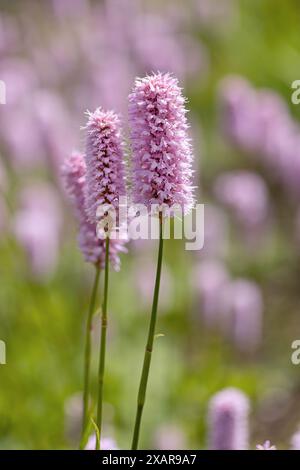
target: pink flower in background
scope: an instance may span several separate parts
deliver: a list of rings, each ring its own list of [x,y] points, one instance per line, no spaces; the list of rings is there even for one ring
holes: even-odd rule
[[[200,310],[203,315],[206,326],[213,327],[219,326],[222,322],[223,300],[223,292],[230,280],[229,274],[224,264],[220,261],[207,259],[200,262],[193,274],[194,284],[197,293],[198,293],[200,304]]]
[[[0,61],[0,76],[6,85],[6,102],[5,107],[1,107],[0,122],[0,131],[3,153],[9,162],[13,164],[14,169],[19,172],[25,168],[31,168],[44,159],[44,153],[35,124],[35,120],[31,100],[33,91],[39,85],[39,80],[36,72],[28,61],[24,59],[11,59],[4,59]]]
[[[221,2],[218,0],[194,0],[195,6],[194,10],[196,14],[194,14],[202,27],[206,27],[213,28],[218,31],[228,27],[228,25],[231,25],[233,20],[235,11],[234,6],[234,2],[231,0],[224,0]]]
[[[91,222],[95,223],[97,219],[96,213],[99,206],[106,204],[113,205],[117,210],[119,203],[119,198],[126,195],[123,147],[121,133],[120,121],[117,115],[111,111],[103,111],[100,107],[93,113],[88,113],[88,121],[86,127],[86,152],[85,156],[86,166],[86,185],[85,189],[86,195],[86,209],[88,217]]]
[[[127,57],[125,52],[116,51],[112,52],[107,51],[103,53],[103,63],[94,67],[94,71],[90,76],[91,86],[94,91],[92,97],[90,94],[90,90],[85,88],[87,96],[86,105],[87,106],[90,98],[94,99],[90,105],[93,106],[95,102],[101,102],[103,108],[108,109],[113,109],[125,116],[127,115],[127,103],[126,98],[129,92],[135,73],[135,67],[130,57]],[[120,76],[123,79],[120,81]]]
[[[76,143],[75,130],[74,125],[72,133],[72,120],[64,102],[58,94],[49,90],[39,90],[32,96],[32,103],[35,115],[35,129],[40,138],[42,148],[46,151],[49,166],[56,177],[60,172],[61,165],[70,148],[73,148]]]
[[[118,450],[118,448],[115,441],[111,438],[107,437],[101,439],[101,450]],[[93,434],[89,439],[85,448],[85,450],[95,450],[96,446],[96,436]]]
[[[25,100],[30,98],[30,95],[35,88],[39,85],[39,79],[37,71],[32,66],[28,60],[15,57],[0,58],[0,78],[5,82],[6,86],[7,101],[6,106],[16,106]],[[5,115],[5,110],[2,111]]]
[[[28,12],[15,19],[3,13],[0,18],[0,54],[3,41],[3,49],[0,59],[0,76],[7,84],[8,102],[0,128],[8,159],[13,161],[16,170],[45,166],[48,162],[56,177],[64,154],[79,143],[74,137],[74,130],[77,124],[73,125],[70,118],[78,109],[100,103],[105,107],[123,112],[132,81],[137,74],[159,69],[174,72],[182,78],[198,69],[198,63],[206,65],[206,52],[204,46],[195,41],[192,35],[183,31],[184,21],[181,14],[175,28],[169,11],[142,6],[139,1],[111,0],[99,3],[92,3],[87,0],[52,0],[50,5],[55,15],[47,15],[52,33],[41,39],[41,30],[34,25],[37,11],[34,6],[28,8]],[[10,52],[22,51],[21,59]]]
[[[298,429],[293,435],[291,438],[291,449],[294,450],[300,450],[300,429]]]
[[[265,157],[270,159],[270,164],[272,163],[272,159],[276,156],[276,151],[274,145],[276,141],[276,132],[282,130],[287,130],[292,128],[293,124],[287,105],[283,99],[275,91],[268,89],[252,90],[256,95],[256,108],[254,118],[256,118],[259,126],[260,126],[260,136],[258,149],[265,155]],[[275,151],[274,155],[272,155],[272,150]]]
[[[163,4],[160,10],[146,6],[135,0],[106,0],[104,4],[104,17],[103,22],[105,30],[104,38],[105,48],[109,51],[108,58],[112,55],[122,62],[122,58],[131,61],[133,66],[131,79],[138,74],[145,74],[155,70],[160,70],[166,72],[172,72],[182,80],[186,79],[200,70],[202,74],[207,69],[207,52],[205,47],[185,32],[185,23],[184,14],[181,10],[178,18],[174,19],[174,9],[178,10],[178,5],[170,11]]]
[[[229,223],[228,219],[224,210],[214,205],[210,204],[205,204],[204,211],[204,245],[203,249],[199,253],[200,257],[211,258],[220,257],[224,257],[228,253],[229,243]]]
[[[44,149],[41,144],[40,136],[37,131],[35,117],[32,108],[32,104],[20,102],[18,108],[16,108],[6,105],[4,117],[1,127],[2,142],[3,142],[6,150],[5,155],[10,158],[9,162],[13,165],[14,170],[18,173],[22,173],[26,169],[27,171],[35,168],[39,168],[45,164],[45,154]],[[2,121],[2,115],[0,119]]]
[[[244,170],[237,170],[221,174],[216,180],[214,186],[214,191],[219,202],[230,208],[233,212],[238,222],[247,229],[254,229],[262,226],[266,221],[269,211],[269,197],[267,187],[262,177],[255,173]]]
[[[136,265],[134,271],[135,282],[137,290],[137,294],[144,309],[151,306],[153,298],[153,290],[155,282],[155,264],[153,260],[145,258],[145,253],[141,260],[136,260]],[[169,310],[172,305],[174,293],[174,287],[171,273],[166,266],[164,266],[161,277],[160,294],[160,307],[163,312]]]
[[[191,145],[187,135],[188,126],[186,117],[185,100],[182,95],[177,80],[168,74],[157,73],[142,79],[137,79],[133,91],[129,97],[129,117],[131,129],[133,172],[133,202],[145,204],[149,210],[152,204],[171,206],[177,203],[186,213],[192,208],[194,200],[193,196],[192,175],[191,165],[192,161],[192,154]]]
[[[32,186],[23,190],[21,194],[21,206],[16,215],[14,221],[14,229],[16,237],[20,244],[26,252],[32,273],[38,279],[46,277],[52,274],[56,267],[58,261],[60,237],[62,218],[60,207],[54,189],[46,184],[41,184]]]
[[[135,37],[134,32],[135,24],[139,22],[141,15],[143,18],[143,7],[139,0],[104,0],[103,11],[103,20],[105,29],[103,37],[109,51],[114,52],[119,51],[117,52],[128,53],[130,49],[136,45],[132,43]]]
[[[1,12],[0,17],[0,56],[10,54],[18,50],[19,42],[19,32],[16,19],[12,16]]]
[[[51,0],[54,13],[58,18],[63,19],[69,17],[75,16],[80,18],[88,13],[89,1],[87,0]]]
[[[277,450],[276,447],[276,446],[270,444],[272,443],[268,440],[264,442],[264,444],[260,445],[261,444],[257,445],[256,444],[256,449],[259,450]]]
[[[187,445],[186,443],[186,439],[182,430],[180,427],[172,424],[167,424],[160,427],[155,434],[155,449],[162,450],[178,450],[185,449]]]
[[[138,16],[134,24],[133,35],[133,39],[135,46],[135,50],[140,68],[144,72],[150,72],[153,70],[160,70],[164,72],[171,71],[182,79],[185,79],[186,69],[186,62],[185,51],[180,42],[178,41],[176,31],[173,30],[172,23],[168,22],[166,17],[162,15],[148,14]]]
[[[241,77],[226,77],[221,83],[220,92],[221,115],[223,128],[234,144],[248,152],[255,153],[264,158],[267,165],[276,168],[277,152],[275,143],[277,139],[277,131],[282,135],[281,131],[291,127],[291,121],[287,107],[281,98],[276,93],[269,90],[255,90],[247,80]]]
[[[73,203],[75,214],[79,223],[78,243],[86,261],[91,263],[98,264],[103,268],[105,263],[105,240],[97,239],[96,228],[96,224],[89,222],[85,209],[86,167],[83,154],[78,153],[73,153],[65,162],[62,168],[62,173],[66,190]],[[110,259],[115,269],[118,270],[120,266],[120,261],[118,253],[125,250],[123,241],[111,240],[110,245]]]
[[[223,311],[224,321],[223,325],[226,333],[230,336],[240,351],[251,353],[257,350],[261,342],[262,336],[263,313],[264,305],[261,291],[258,285],[251,281],[244,279],[236,279],[227,285],[226,290],[223,291]]]
[[[208,418],[209,444],[209,449],[214,450],[244,450],[248,448],[249,432],[249,425],[248,421],[249,409],[249,400],[243,392],[234,388],[227,388],[214,395],[210,401],[209,406]]]
[[[250,152],[256,150],[259,144],[259,140],[260,131],[258,122],[255,118],[255,114],[257,109],[257,101],[256,94],[247,80],[237,76],[228,76],[221,82],[220,87],[219,94],[221,121],[222,128],[226,135],[232,140],[234,144]]]
[[[294,197],[299,198],[300,192],[298,183],[300,172],[300,155],[299,151],[300,129],[299,125],[291,116],[285,103],[277,93],[267,89],[256,90],[248,81],[240,77],[227,77],[222,83],[220,89],[221,118],[223,128],[226,134],[234,144],[244,151],[251,154],[255,158],[266,168],[274,179],[280,182],[287,192]]]

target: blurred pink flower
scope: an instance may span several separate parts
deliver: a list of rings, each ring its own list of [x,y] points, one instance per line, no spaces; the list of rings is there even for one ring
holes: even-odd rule
[[[200,303],[200,311],[204,318],[205,323],[210,327],[220,326],[222,320],[223,298],[223,291],[229,283],[230,278],[225,266],[221,261],[207,259],[200,262],[193,274],[194,286],[199,297]]]
[[[46,277],[52,274],[56,266],[58,260],[59,248],[60,234],[62,218],[60,207],[55,193],[53,189],[45,184],[30,186],[21,192],[21,205],[15,217],[14,224],[15,235],[17,239],[26,252],[33,275],[38,279]]]
[[[159,427],[155,435],[155,448],[159,450],[180,450],[186,448],[186,439],[180,427],[172,424],[167,424]]]
[[[227,388],[214,395],[210,401],[209,406],[208,418],[209,436],[209,449],[214,450],[244,450],[248,448],[249,434],[249,425],[248,421],[249,409],[249,401],[246,395],[240,390],[233,388]]]
[[[40,137],[42,146],[46,153],[48,159],[48,163],[53,172],[57,177],[60,173],[60,169],[63,161],[70,148],[74,148],[77,142],[75,134],[75,130],[72,124],[71,117],[63,101],[58,93],[47,90],[39,90],[33,95],[32,104],[35,114],[35,131]]]
[[[222,0],[222,3],[218,0],[194,0],[195,6],[194,12],[196,12],[197,16],[194,14],[202,27],[214,28],[214,30],[219,30],[232,24],[232,19],[233,21],[235,11],[234,4],[233,0]]]
[[[291,438],[291,449],[294,450],[300,450],[300,429],[298,429],[293,435]]]
[[[214,186],[214,191],[219,202],[230,208],[233,212],[238,222],[247,229],[251,229],[260,228],[266,221],[269,211],[269,196],[267,187],[262,177],[253,172],[242,170],[237,170],[221,174],[216,180]]]
[[[266,89],[257,90],[246,80],[240,77],[228,77],[221,83],[220,90],[221,120],[224,131],[234,144],[257,159],[258,157],[271,176],[280,182],[288,193],[299,198],[300,192],[298,183],[300,174],[300,155],[298,151],[300,136],[300,127],[290,114],[288,108],[282,99],[276,92]]]
[[[133,37],[137,59],[140,65],[140,70],[144,73],[149,73],[154,70],[159,70],[163,72],[172,72],[183,80],[186,72],[185,51],[182,47],[182,43],[178,42],[176,31],[173,30],[172,23],[168,22],[165,16],[148,13],[138,16],[134,24]]]
[[[29,107],[29,103],[21,103],[16,107],[7,107],[5,111],[5,120],[1,124],[1,132],[6,151],[5,155],[9,158],[10,162],[17,173],[21,173],[25,170],[31,170],[35,167],[42,167],[45,163],[45,153],[41,144],[40,135],[37,131],[35,118],[33,114],[32,103]]]
[[[227,254],[229,246],[229,222],[227,218],[226,214],[224,210],[212,204],[205,204],[204,211],[204,245],[203,249],[199,253],[200,257],[210,258],[219,257],[223,257]]]
[[[69,17],[83,17],[88,14],[89,8],[89,0],[51,0],[54,13],[58,18],[63,19]]]
[[[276,446],[270,444],[272,443],[268,440],[263,443],[265,444],[259,445],[261,444],[256,445],[256,449],[259,450],[276,450]]]
[[[31,62],[29,60],[17,58],[5,58],[0,61],[0,76],[6,85],[6,98],[7,102],[6,106],[19,105],[25,100],[30,98],[32,91],[35,90],[39,83],[37,72],[32,66]],[[6,112],[4,108],[4,114]]]
[[[5,13],[1,12],[0,17],[0,57],[6,55],[10,54],[18,49],[19,44],[20,34],[17,23],[16,18]]]
[[[262,338],[263,308],[264,308],[262,294],[258,285],[251,281],[244,279],[236,279],[227,285],[226,289],[223,292],[223,315],[224,319],[223,324],[225,331],[232,339],[240,351],[251,353],[255,351],[259,346]]]
[[[151,259],[145,259],[145,257],[141,260],[136,260],[134,271],[135,282],[137,289],[137,294],[144,309],[148,308],[152,304],[155,281],[155,262]],[[167,311],[172,305],[174,290],[172,275],[166,266],[164,266],[161,277],[160,292],[160,305],[161,311]]]

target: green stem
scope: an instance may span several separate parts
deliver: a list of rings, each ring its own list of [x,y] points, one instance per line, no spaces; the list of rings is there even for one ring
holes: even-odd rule
[[[88,423],[89,394],[90,376],[91,354],[91,335],[92,323],[93,315],[95,310],[96,298],[98,289],[100,274],[100,267],[97,266],[95,276],[91,297],[88,312],[87,320],[86,324],[85,341],[84,366],[84,381],[83,404],[83,409],[82,428],[81,441],[80,448],[82,448],[86,427]]]
[[[161,212],[159,216],[160,230],[159,245],[157,266],[156,277],[153,300],[151,316],[146,347],[138,395],[136,416],[132,444],[132,450],[137,450],[138,446],[142,416],[145,402],[148,379],[154,342],[158,303],[161,272],[163,253],[163,229],[162,216]]]
[[[100,355],[99,360],[98,383],[98,399],[97,420],[97,424],[99,431],[99,442],[96,443],[96,449],[100,449],[100,444],[102,429],[102,419],[103,397],[104,374],[105,368],[106,339],[107,325],[107,308],[108,292],[109,270],[109,238],[107,235],[106,240],[105,269],[104,288],[103,304],[102,309],[101,332]]]

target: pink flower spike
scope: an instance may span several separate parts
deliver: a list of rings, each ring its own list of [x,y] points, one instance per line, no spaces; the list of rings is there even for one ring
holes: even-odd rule
[[[62,169],[62,173],[64,180],[66,191],[73,203],[76,217],[79,223],[78,243],[81,250],[86,261],[99,265],[103,269],[105,261],[105,240],[98,239],[96,233],[96,225],[88,221],[85,209],[85,192],[86,168],[84,158],[80,153],[74,152],[65,162]],[[123,241],[111,240],[110,247],[110,259],[115,269],[119,271],[120,263],[118,253],[125,250]]]
[[[192,207],[194,202],[192,182],[192,151],[190,141],[187,134],[188,126],[186,117],[185,100],[178,85],[178,81],[169,74],[156,73],[144,78],[137,78],[132,92],[129,96],[129,118],[131,129],[132,155],[133,165],[133,202],[145,204],[149,210],[152,204],[168,206],[179,205],[186,214]]]
[[[86,127],[86,152],[85,156],[86,168],[86,186],[85,190],[86,194],[86,207],[87,215],[91,223],[96,223],[97,219],[97,210],[99,206],[107,204],[118,208],[119,198],[126,195],[124,169],[123,145],[121,138],[121,130],[119,117],[113,111],[105,111],[98,107],[94,113],[87,112],[88,120]]]

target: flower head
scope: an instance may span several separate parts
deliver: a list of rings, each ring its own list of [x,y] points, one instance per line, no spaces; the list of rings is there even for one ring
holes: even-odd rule
[[[190,141],[187,135],[188,126],[186,117],[185,100],[178,85],[178,81],[169,74],[158,73],[141,79],[137,78],[132,92],[129,96],[129,117],[131,128],[131,134],[133,161],[133,196],[134,202],[144,204],[150,209],[152,204],[170,207],[177,204],[187,213],[193,205],[193,189],[191,183],[192,172],[191,168],[192,156]]]
[[[86,167],[83,155],[79,153],[73,153],[65,162],[62,169],[63,176],[66,190],[74,206],[75,212],[79,225],[78,243],[86,261],[99,265],[103,268],[105,263],[105,240],[97,239],[96,228],[96,224],[92,223],[88,220],[85,208],[85,195],[86,173]],[[110,247],[110,259],[115,269],[118,269],[120,263],[118,255],[119,251],[125,251],[124,246],[124,242],[115,240],[111,240]]]
[[[217,393],[210,401],[208,421],[209,427],[209,448],[212,450],[243,450],[247,448],[248,442],[248,421],[249,405],[248,398],[240,390],[233,388],[227,388]]]
[[[94,224],[97,220],[97,210],[100,205],[113,205],[117,210],[119,202],[119,198],[126,195],[125,184],[124,167],[123,150],[122,146],[120,122],[118,116],[111,111],[105,111],[98,107],[94,113],[87,112],[88,120],[86,127],[86,152],[85,156],[86,168],[86,198],[85,202],[88,219]]]

